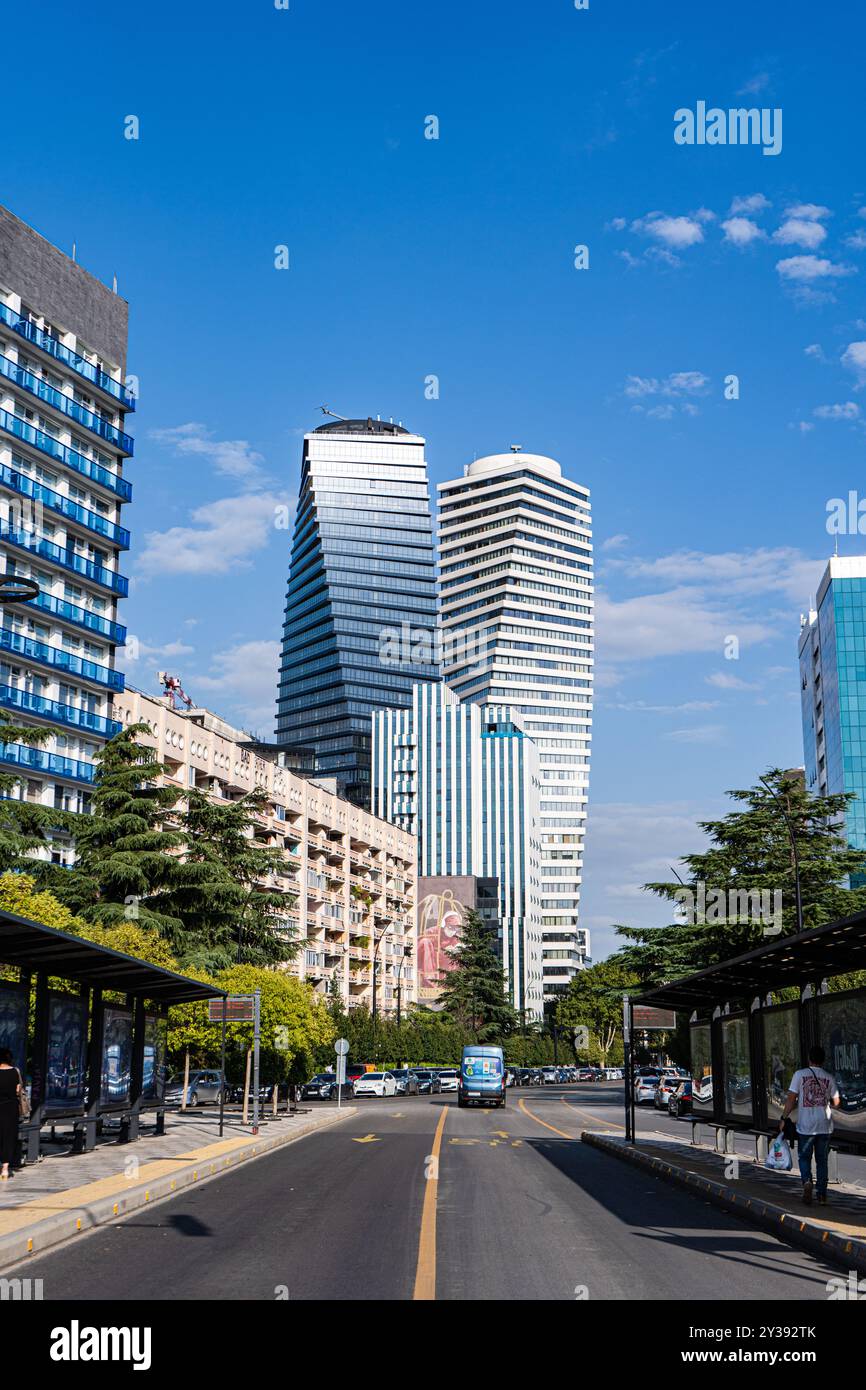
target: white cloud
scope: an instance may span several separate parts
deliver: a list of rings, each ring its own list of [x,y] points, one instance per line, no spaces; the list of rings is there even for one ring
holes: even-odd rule
[[[670,584],[694,586],[712,596],[724,591],[726,596],[748,597],[778,593],[791,603],[800,604],[804,594],[813,593],[827,560],[811,559],[791,546],[741,551],[712,553],[683,550],[648,561],[637,558],[612,559],[607,563],[630,578]],[[735,626],[726,631],[737,632]]]
[[[781,260],[776,263],[776,270],[782,278],[794,282],[807,283],[822,279],[845,276],[855,273],[853,268],[810,255],[802,255]]]
[[[858,251],[866,249],[866,232],[857,230],[857,232],[846,237],[843,244],[848,248],[852,250]]]
[[[689,744],[703,744],[719,742],[726,731],[722,725],[699,725],[671,731],[662,737],[674,741]]]
[[[853,373],[857,380],[858,389],[866,384],[866,340],[849,343],[841,357],[841,364]]]
[[[601,549],[606,551],[619,549],[625,546],[628,542],[629,538],[627,534],[623,533],[618,533],[603,541],[601,545]]]
[[[788,218],[814,220],[820,220],[831,215],[829,208],[811,203],[793,205],[785,209],[785,216]]]
[[[826,230],[819,221],[802,218],[788,218],[773,234],[773,239],[783,244],[797,245],[810,250],[816,249],[826,238]]]
[[[705,682],[715,688],[723,690],[734,690],[753,691],[761,688],[759,684],[746,681],[730,673],[718,671],[705,677]]]
[[[223,498],[203,505],[191,511],[191,526],[175,526],[165,531],[147,533],[137,569],[147,577],[175,574],[214,575],[249,566],[251,556],[267,544],[281,500],[275,495],[265,493]]]
[[[722,222],[721,226],[725,234],[725,240],[736,246],[741,247],[751,244],[755,240],[765,239],[766,235],[765,231],[747,217],[739,216],[734,216]]]
[[[156,443],[169,448],[182,455],[193,455],[209,461],[217,473],[247,484],[259,484],[264,481],[264,474],[260,466],[264,461],[262,455],[255,451],[246,440],[214,440],[211,432],[198,422],[190,422],[179,426],[152,430],[148,436]]]
[[[658,212],[654,212],[641,219],[635,220],[632,224],[632,230],[639,232],[661,243],[669,249],[681,250],[703,241],[704,237],[700,223],[695,217],[679,216],[671,217]]]
[[[266,731],[265,736],[271,737],[275,721],[275,709],[280,653],[280,641],[254,640],[243,642],[215,653],[209,674],[201,674],[190,678],[190,687],[200,694],[204,692],[218,695],[221,709],[228,704],[238,711],[237,716],[244,720],[254,731]]]
[[[627,378],[624,390],[625,395],[631,397],[642,397],[648,395],[656,394],[660,388],[660,382],[654,378],[643,378],[632,375]]]
[[[701,392],[705,389],[708,384],[709,378],[703,373],[697,371],[675,372],[668,377],[664,388],[667,393],[674,394],[687,393],[691,394]]]
[[[671,404],[667,403],[657,405],[647,410],[647,417],[656,419],[665,420],[671,419],[675,413],[675,407]]]
[[[822,361],[825,361],[823,350],[820,344],[815,343],[807,346],[804,350],[804,354]]]
[[[624,393],[627,397],[638,398],[659,394],[670,397],[685,395],[704,394],[709,383],[709,378],[702,372],[693,370],[672,373],[663,379],[636,376],[632,375],[627,378]]]
[[[745,82],[742,87],[737,91],[736,95],[757,95],[766,88],[770,81],[770,75],[765,70],[756,74]]]
[[[859,406],[852,402],[846,402],[816,407],[813,412],[814,416],[821,419],[834,420],[854,420],[859,418],[860,412]]]
[[[761,192],[755,194],[735,197],[732,201],[729,211],[730,215],[743,214],[756,214],[772,206],[770,202]]]
[[[622,217],[616,217],[611,220],[610,225],[611,229],[618,231],[621,231],[625,229],[627,224],[626,219]]]

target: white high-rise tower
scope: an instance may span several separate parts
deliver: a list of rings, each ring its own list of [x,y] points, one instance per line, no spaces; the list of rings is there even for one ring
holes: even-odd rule
[[[565,478],[555,459],[518,452],[482,458],[464,467],[464,478],[439,484],[439,529],[444,680],[462,701],[513,707],[538,748],[541,774],[542,900],[544,994],[549,999],[563,992],[589,955],[588,931],[578,926],[591,739],[593,648],[593,600],[591,518],[588,489]]]

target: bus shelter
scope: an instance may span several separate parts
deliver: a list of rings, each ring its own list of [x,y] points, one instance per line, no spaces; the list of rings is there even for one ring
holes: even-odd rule
[[[61,1120],[72,1121],[76,1151],[94,1148],[100,1123],[110,1117],[119,1122],[121,1141],[138,1139],[142,1113],[155,1111],[156,1133],[164,1132],[168,1009],[173,1004],[225,996],[222,990],[53,928],[0,911],[0,1046],[8,1047],[29,1088],[31,1113],[20,1125],[21,1152],[28,1162],[38,1159],[41,1127]]]
[[[689,1013],[693,1118],[727,1131],[745,1130],[764,1136],[777,1131],[791,1075],[806,1063],[810,1046],[823,1045],[826,1069],[835,1075],[842,1102],[834,1114],[834,1146],[866,1153],[866,987],[839,988],[839,977],[866,970],[866,912],[787,937],[770,939],[761,946],[689,976],[665,984],[625,1002],[626,1036],[633,1036],[634,1009],[637,1004]],[[634,1049],[629,1045],[626,1072],[627,1137],[634,1141]]]

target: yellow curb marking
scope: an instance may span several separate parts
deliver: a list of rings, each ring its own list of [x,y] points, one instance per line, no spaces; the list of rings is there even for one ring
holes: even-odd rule
[[[415,1284],[413,1295],[414,1301],[434,1301],[436,1296],[436,1225],[438,1190],[438,1168],[442,1142],[442,1136],[448,1113],[447,1108],[442,1107],[435,1132],[430,1158],[433,1164],[429,1167],[425,1162],[424,1177],[425,1187]]]

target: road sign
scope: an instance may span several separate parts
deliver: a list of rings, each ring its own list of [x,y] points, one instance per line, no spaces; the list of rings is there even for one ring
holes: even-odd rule
[[[335,1051],[338,1056],[345,1057],[349,1051],[349,1042],[344,1038],[339,1038],[335,1044]]]
[[[222,1022],[224,1015],[223,1011],[225,1006],[225,1017],[227,1022],[249,1022],[254,1020],[254,997],[250,995],[229,996],[225,999],[212,999],[208,1000],[209,1022]]]

